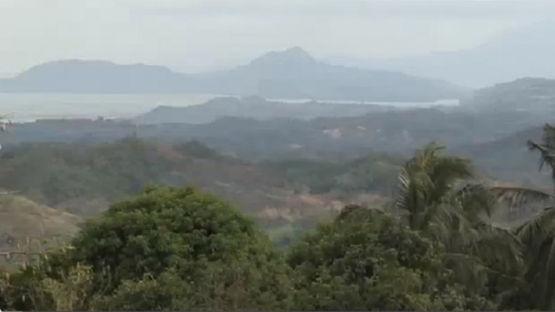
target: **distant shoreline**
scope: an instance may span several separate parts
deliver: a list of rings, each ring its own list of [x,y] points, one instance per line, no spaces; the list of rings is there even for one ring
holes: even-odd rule
[[[110,119],[128,119],[144,113],[160,106],[183,107],[202,104],[213,99],[223,97],[234,97],[241,98],[240,96],[226,95],[200,94],[100,94],[74,93],[0,93],[0,115],[10,114],[14,122],[21,123],[31,122],[44,119],[95,119],[99,118]],[[460,101],[447,99],[433,102],[386,102],[335,100],[289,99],[265,99],[269,101],[296,104],[301,104],[309,102],[315,102],[325,104],[355,104],[389,106],[397,108],[423,108],[437,106],[458,106]]]

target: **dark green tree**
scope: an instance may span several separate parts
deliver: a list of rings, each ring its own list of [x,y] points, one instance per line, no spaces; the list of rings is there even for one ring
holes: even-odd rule
[[[443,264],[445,256],[443,246],[436,241],[426,238],[410,228],[398,218],[380,211],[358,207],[349,207],[334,222],[320,226],[317,232],[309,235],[298,245],[293,248],[288,259],[297,276],[295,301],[299,310],[450,310],[467,308],[470,304],[461,291],[462,286],[454,283],[451,272],[445,269]],[[484,299],[480,307],[488,308],[488,302]]]
[[[410,228],[426,236],[438,241],[445,246],[445,266],[452,270],[460,283],[466,286],[467,295],[473,297],[489,297],[498,302],[523,284],[523,247],[519,240],[510,230],[497,227],[492,223],[491,217],[497,206],[494,196],[486,186],[476,179],[474,169],[469,159],[444,154],[444,147],[432,143],[417,151],[414,156],[403,167],[399,175],[398,191],[394,207],[394,211],[404,218]]]
[[[525,247],[524,256],[526,267],[525,278],[528,286],[523,288],[506,302],[506,306],[515,309],[551,310],[555,309],[555,218],[554,193],[541,190],[521,187],[497,187],[492,189],[502,203],[508,204],[509,209],[529,213],[531,206],[544,205],[545,209],[538,212],[514,229],[515,236],[520,240]],[[551,171],[552,177],[555,182],[555,127],[546,123],[543,130],[543,136],[541,142],[528,141],[528,146],[531,151],[536,151],[540,153],[540,170],[546,165]]]
[[[73,241],[73,249],[65,255],[73,265],[82,264],[92,267],[93,292],[89,301],[92,307],[111,310],[210,309],[288,309],[289,287],[289,271],[281,256],[264,233],[256,227],[252,220],[242,215],[233,207],[211,195],[201,193],[191,188],[149,188],[140,196],[117,203],[100,217],[86,222],[80,233]]]

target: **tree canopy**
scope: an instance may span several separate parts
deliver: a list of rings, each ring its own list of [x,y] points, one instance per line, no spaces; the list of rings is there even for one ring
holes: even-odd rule
[[[307,236],[304,241],[294,247],[288,258],[289,263],[298,277],[296,299],[299,310],[451,310],[468,308],[465,296],[461,291],[462,285],[457,285],[452,278],[452,273],[442,265],[445,253],[442,245],[412,230],[397,217],[375,210],[359,207],[330,224],[322,225],[316,233]]]

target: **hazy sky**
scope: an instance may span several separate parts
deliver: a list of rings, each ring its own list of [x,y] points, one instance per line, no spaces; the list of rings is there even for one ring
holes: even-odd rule
[[[123,63],[137,62],[166,65],[178,70],[196,71],[242,63],[267,51],[283,49],[298,45],[320,58],[340,55],[362,57],[393,57],[439,50],[455,50],[477,46],[498,31],[548,18],[555,13],[555,0],[313,0],[0,0],[0,73],[14,73],[41,62],[66,58],[105,59]]]

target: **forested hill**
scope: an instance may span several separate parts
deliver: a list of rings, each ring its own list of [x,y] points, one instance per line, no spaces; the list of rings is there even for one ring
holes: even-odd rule
[[[479,168],[493,177],[508,180],[548,183],[545,178],[537,179],[538,174],[532,154],[527,151],[526,143],[528,139],[541,137],[541,125],[549,120],[551,115],[543,111],[525,111],[489,110],[467,111],[463,109],[435,109],[415,109],[375,111],[363,116],[301,120],[288,118],[261,119],[226,117],[204,124],[191,124],[181,123],[138,125],[133,122],[112,120],[43,120],[32,123],[15,124],[10,127],[9,132],[3,134],[1,142],[4,151],[9,151],[20,144],[37,143],[71,143],[76,145],[110,143],[132,136],[172,144],[179,144],[191,140],[196,140],[224,154],[251,162],[304,159],[345,162],[371,154],[385,153],[407,157],[416,148],[433,140],[446,145],[456,153],[471,156]],[[518,131],[532,131],[522,133]]]
[[[396,110],[390,106],[367,104],[334,104],[312,101],[301,103],[288,103],[275,101],[271,101],[258,97],[246,97],[242,98],[230,97],[219,97],[202,104],[183,107],[160,106],[135,118],[134,121],[144,124],[184,123],[195,124],[209,123],[223,117],[228,117],[251,118],[258,120],[267,120],[279,118],[288,118],[304,120],[308,120],[320,117],[352,117],[364,115],[370,113]]]
[[[304,160],[302,167],[288,161],[275,161],[271,163],[251,164],[236,158],[223,155],[199,142],[193,141],[177,144],[170,144],[143,140],[130,137],[111,143],[68,143],[26,144],[3,152],[0,157],[0,187],[15,191],[40,203],[81,216],[96,215],[106,209],[114,201],[139,192],[150,183],[175,186],[193,186],[219,195],[237,205],[245,212],[255,217],[264,224],[294,223],[304,219],[334,211],[340,204],[339,198],[357,201],[357,197],[367,194],[389,194],[393,188],[400,163],[383,155],[369,156],[345,163],[340,163]]]
[[[453,148],[488,143],[507,137],[515,133],[548,122],[550,115],[544,112],[512,111],[473,111],[432,109],[416,109],[376,111],[366,115],[350,117],[332,117],[303,120],[288,118],[277,118],[266,120],[250,118],[223,117],[207,124],[191,124],[181,123],[138,125],[134,122],[113,120],[42,120],[31,123],[15,124],[1,138],[2,148],[9,149],[16,144],[39,142],[110,142],[134,135],[141,138],[158,140],[169,143],[177,143],[195,139],[222,152],[250,161],[259,161],[290,156],[312,158],[320,158],[353,159],[373,152],[400,153],[408,156],[415,148],[434,140]],[[525,147],[526,141],[518,143]]]
[[[463,101],[462,105],[471,107],[482,110],[497,110],[512,111],[516,110],[553,112],[555,109],[555,79],[533,78],[522,78],[510,82],[502,83],[475,91],[473,96]]]

